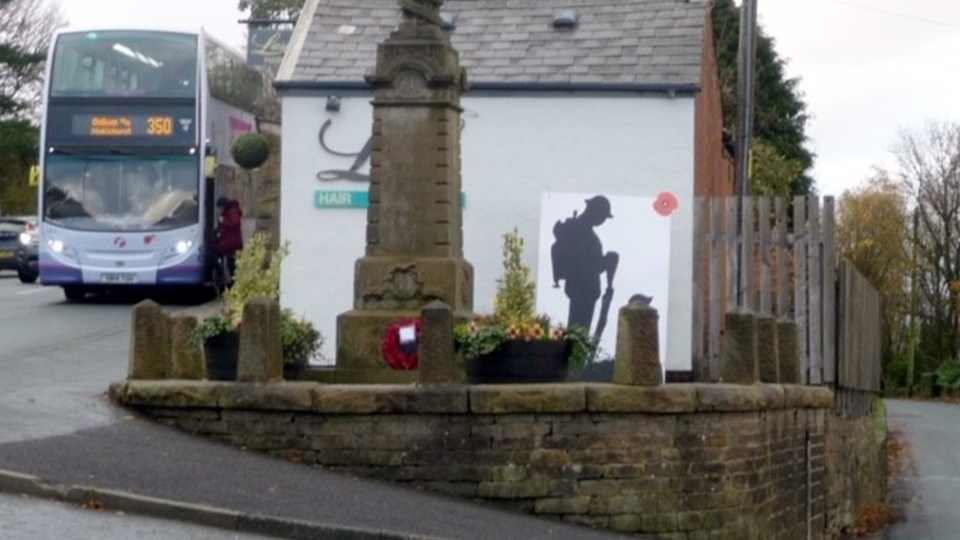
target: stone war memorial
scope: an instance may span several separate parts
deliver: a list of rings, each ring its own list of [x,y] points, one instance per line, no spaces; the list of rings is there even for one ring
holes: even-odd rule
[[[467,80],[456,53],[442,29],[439,8],[442,1],[400,1],[403,19],[398,29],[378,47],[375,71],[366,78],[375,88],[371,178],[365,256],[355,263],[354,309],[338,317],[337,368],[343,372],[384,371],[379,349],[381,337],[391,322],[403,316],[415,315],[426,305],[436,300],[467,316],[473,308],[473,269],[463,257],[460,160],[460,96]]]
[[[201,352],[184,337],[197,322],[186,315],[169,316],[149,301],[134,308],[128,379],[110,386],[112,401],[193,434],[312,465],[486,503],[543,517],[545,531],[553,520],[663,539],[795,540],[840,538],[850,531],[862,506],[884,498],[883,412],[854,417],[838,414],[832,388],[798,384],[778,368],[760,381],[768,366],[790,361],[757,346],[757,324],[751,314],[730,313],[737,329],[726,349],[737,353],[724,359],[725,382],[665,383],[657,345],[657,311],[641,302],[619,307],[614,381],[608,383],[506,384],[466,384],[453,342],[453,322],[470,317],[473,306],[473,272],[463,255],[460,194],[460,96],[467,82],[456,51],[440,26],[442,0],[399,0],[399,26],[378,48],[375,69],[367,79],[374,87],[373,152],[365,255],[355,263],[354,306],[338,318],[337,377],[287,382],[278,376],[277,339],[263,330],[241,340],[239,381],[206,381]],[[385,367],[379,347],[384,330],[397,319],[420,316],[419,367],[403,379]],[[276,306],[262,300],[244,311],[243,327],[275,328]],[[316,286],[343,287],[345,283],[321,283]]]

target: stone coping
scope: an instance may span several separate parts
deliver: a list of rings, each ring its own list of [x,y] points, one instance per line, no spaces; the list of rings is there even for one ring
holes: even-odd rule
[[[720,412],[745,412],[762,410],[831,407],[834,399],[833,391],[826,387],[761,384],[745,385],[690,383],[676,383],[652,387],[626,386],[603,383],[420,386],[408,385],[337,385],[306,382],[240,383],[212,381],[164,380],[151,381],[129,380],[112,384],[109,392],[112,400],[122,405],[136,407],[195,408],[277,411],[325,414],[504,414],[635,413],[666,414]]]

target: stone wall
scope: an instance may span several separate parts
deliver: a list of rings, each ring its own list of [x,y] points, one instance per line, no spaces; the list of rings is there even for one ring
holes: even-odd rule
[[[828,482],[826,528],[833,538],[844,538],[853,533],[852,524],[860,510],[867,504],[885,502],[887,490],[887,461],[885,449],[887,428],[882,399],[874,398],[875,407],[872,414],[857,418],[844,418],[831,414],[827,416],[829,436],[827,440],[827,474]]]
[[[112,399],[189,432],[326,468],[478,500],[565,521],[670,539],[806,539],[809,515],[812,538],[836,538],[852,521],[867,483],[880,480],[866,476],[848,480],[850,453],[874,454],[873,420],[841,420],[832,415],[833,394],[825,388],[771,385],[676,384],[657,387],[632,387],[603,384],[449,386],[429,389],[412,386],[354,386],[307,383],[242,384],[201,381],[130,381],[112,386]]]

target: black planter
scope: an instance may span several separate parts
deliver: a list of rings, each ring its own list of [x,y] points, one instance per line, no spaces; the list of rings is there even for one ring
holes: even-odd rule
[[[240,335],[236,332],[225,332],[209,338],[204,343],[204,351],[208,380],[236,380],[240,343]]]
[[[290,363],[284,362],[283,367],[283,376],[284,380],[293,381],[301,380],[307,368],[307,362],[300,362]]]
[[[467,381],[472,384],[532,383],[548,383],[563,382],[567,379],[570,344],[564,340],[547,340],[525,341],[507,341],[492,353],[466,361]]]

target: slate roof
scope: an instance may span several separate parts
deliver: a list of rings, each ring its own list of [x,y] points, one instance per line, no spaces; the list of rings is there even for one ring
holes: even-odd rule
[[[652,85],[700,87],[703,37],[709,4],[706,0],[446,0],[441,9],[456,16],[456,28],[449,34],[473,85],[589,85],[601,87],[607,85]],[[400,23],[399,8],[394,0],[308,0],[305,6],[277,78],[277,88],[363,82],[363,75],[374,67],[376,46]],[[578,23],[574,29],[555,29],[552,24],[555,14],[568,8],[577,11]]]

